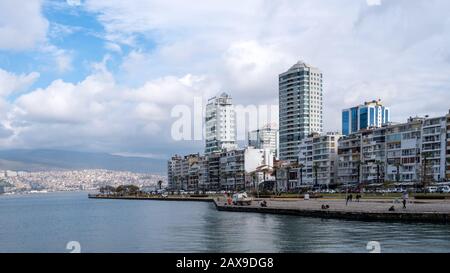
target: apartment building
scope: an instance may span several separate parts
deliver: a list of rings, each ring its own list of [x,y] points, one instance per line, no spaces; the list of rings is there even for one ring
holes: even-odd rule
[[[405,182],[416,182],[421,180],[421,169],[420,158],[422,138],[422,125],[424,121],[424,118],[414,117],[416,118],[409,118],[406,123],[397,124],[391,125],[386,128],[386,181]]]
[[[302,140],[300,146],[300,150],[298,163],[298,187],[305,185],[332,185],[337,183],[337,164],[338,144],[341,134],[332,132],[323,135],[317,134],[312,134],[308,137]]]
[[[361,130],[359,134],[361,135],[361,153],[360,164],[361,182],[366,184],[381,183],[384,181],[386,161],[386,143],[385,138],[386,128],[373,128],[369,129]]]
[[[360,175],[361,153],[361,133],[355,133],[347,136],[341,137],[338,142],[338,161],[337,165],[338,173],[338,184],[356,184],[360,183],[361,179]]]
[[[446,180],[449,181],[450,181],[450,109],[449,112],[446,116],[446,139],[447,137],[446,144]]]
[[[238,190],[249,189],[253,184],[249,173],[256,171],[258,167],[265,166],[273,166],[273,155],[271,151],[267,149],[256,149],[252,147],[248,147],[243,149],[236,149],[224,152],[221,155],[219,163],[220,181],[220,185],[221,189],[230,190],[234,189]]]
[[[276,129],[274,125],[268,125],[263,128],[248,132],[248,145],[257,149],[268,149],[273,153],[275,157],[278,157],[278,140],[279,138],[278,129]]]
[[[279,156],[281,160],[290,161],[296,161],[299,153],[299,147],[301,140],[313,132],[322,133],[323,127],[323,75],[320,70],[303,62],[298,62],[287,71],[279,75]]]
[[[209,154],[215,152],[221,152],[225,150],[236,148],[236,116],[234,107],[232,103],[232,97],[225,93],[209,99],[206,106],[205,127],[205,135],[206,139],[205,148],[205,154]]]
[[[423,166],[423,178],[429,182],[433,182],[443,181],[446,176],[446,160],[447,152],[446,154],[447,146],[447,116],[441,116],[443,117],[427,118],[425,119],[422,126],[422,133],[421,162]]]

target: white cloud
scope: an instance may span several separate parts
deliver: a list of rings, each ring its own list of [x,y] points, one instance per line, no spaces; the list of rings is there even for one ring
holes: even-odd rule
[[[141,148],[148,151],[155,149],[164,149],[166,142],[171,142],[169,126],[173,122],[169,112],[175,104],[191,104],[194,97],[212,93],[205,78],[199,76],[187,75],[183,77],[168,76],[163,78],[151,80],[136,88],[131,88],[117,84],[113,76],[106,68],[107,57],[103,62],[95,65],[93,73],[77,84],[66,82],[62,80],[56,80],[45,88],[40,88],[19,96],[9,107],[7,122],[13,125],[15,135],[8,145],[13,146],[30,147],[87,148],[104,151],[119,150],[130,151],[133,147],[137,150]]]
[[[66,0],[67,4],[70,6],[80,6],[81,4],[81,0]]]
[[[0,68],[0,96],[5,97],[15,92],[20,92],[25,90],[32,85],[35,81],[40,75],[36,72],[32,72],[28,74],[24,74],[18,75],[11,73]]]
[[[450,2],[421,0],[416,1],[400,0],[383,1],[349,0],[264,1],[254,0],[237,2],[231,1],[138,0],[132,1],[110,0],[85,0],[82,6],[97,18],[104,27],[105,48],[110,52],[124,53],[122,63],[118,63],[118,73],[112,76],[106,68],[107,58],[101,63],[95,65],[97,71],[80,83],[56,81],[47,87],[21,96],[14,105],[14,117],[10,122],[22,126],[17,143],[37,145],[64,144],[76,147],[86,145],[125,151],[130,147],[148,149],[178,149],[166,138],[170,132],[169,111],[174,104],[190,104],[194,96],[208,97],[224,90],[232,95],[236,104],[276,104],[278,96],[278,74],[286,70],[299,59],[318,67],[324,72],[325,96],[325,130],[338,130],[340,126],[340,110],[378,97],[391,107],[394,120],[401,121],[411,115],[442,115],[447,111],[450,94],[450,21],[446,20]],[[70,69],[69,61],[62,58],[60,67],[62,71]],[[188,146],[195,147],[192,143],[179,144]],[[61,143],[57,138],[63,139],[68,143]],[[64,51],[70,58],[71,52]]]
[[[49,23],[44,17],[41,12],[42,0],[16,0],[14,1],[0,1],[0,49],[17,50],[31,49],[40,43],[45,42]]]

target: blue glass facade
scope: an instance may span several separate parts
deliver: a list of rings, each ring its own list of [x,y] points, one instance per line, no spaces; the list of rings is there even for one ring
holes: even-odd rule
[[[390,122],[389,109],[379,104],[378,102],[374,101],[359,106],[346,109],[342,111],[342,134],[347,135],[351,134],[360,130],[372,127],[381,127],[382,125]]]
[[[350,119],[349,111],[343,111],[342,114],[342,133],[343,135],[347,135],[350,133],[350,129],[349,127],[350,123],[349,117]]]
[[[368,127],[368,109],[366,108],[360,108],[360,115],[359,113],[360,122],[359,129],[363,129]]]
[[[351,132],[354,132],[358,131],[358,109],[356,106],[355,108],[351,108]]]

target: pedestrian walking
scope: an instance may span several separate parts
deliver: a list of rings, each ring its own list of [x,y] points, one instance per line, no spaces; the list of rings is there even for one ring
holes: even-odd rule
[[[406,206],[407,200],[409,197],[407,192],[405,191],[402,196],[403,209],[406,209]]]

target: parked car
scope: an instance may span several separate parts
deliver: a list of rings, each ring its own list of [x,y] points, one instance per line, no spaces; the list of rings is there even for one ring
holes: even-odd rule
[[[432,186],[431,186],[427,188],[427,192],[430,193],[436,193],[438,189],[438,187]]]
[[[437,192],[442,193],[450,193],[450,186],[441,186],[437,188]]]

